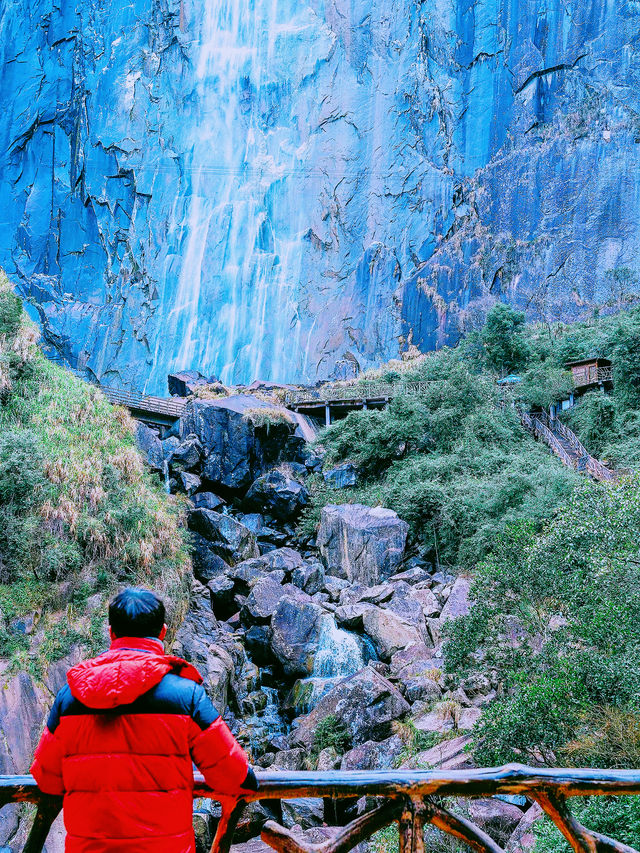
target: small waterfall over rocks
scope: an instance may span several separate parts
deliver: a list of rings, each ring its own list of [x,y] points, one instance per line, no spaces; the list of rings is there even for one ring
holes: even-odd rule
[[[308,713],[326,693],[330,690],[341,680],[359,671],[372,659],[376,657],[373,647],[351,632],[338,628],[332,614],[326,614],[322,617],[317,649],[315,655],[312,673],[310,677],[296,682],[293,689],[293,705],[297,713]]]

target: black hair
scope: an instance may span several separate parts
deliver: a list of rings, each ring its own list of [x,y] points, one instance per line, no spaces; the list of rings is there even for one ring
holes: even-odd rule
[[[129,587],[123,590],[112,599],[109,606],[109,624],[116,637],[159,637],[165,622],[165,606],[161,599],[151,591],[145,589]]]

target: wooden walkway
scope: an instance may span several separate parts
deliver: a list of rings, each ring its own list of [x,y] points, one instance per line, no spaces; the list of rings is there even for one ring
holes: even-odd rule
[[[325,424],[329,425],[338,416],[344,416],[351,411],[384,408],[392,398],[402,394],[423,394],[431,383],[427,382],[401,382],[363,381],[349,385],[326,384],[318,388],[305,388],[287,392],[284,404],[293,411],[303,413],[314,418],[324,418]]]
[[[595,458],[591,456],[575,434],[567,427],[557,419],[551,420],[546,413],[531,414],[521,410],[517,410],[523,426],[537,438],[542,439],[566,466],[583,473],[587,473],[599,482],[610,482],[617,479],[617,473],[608,468]]]

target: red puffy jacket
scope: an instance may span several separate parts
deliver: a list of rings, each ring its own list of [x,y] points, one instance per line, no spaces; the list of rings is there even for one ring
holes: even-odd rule
[[[66,853],[191,853],[195,850],[192,823],[193,760],[213,790],[223,796],[240,796],[243,789],[255,789],[255,780],[245,754],[206,695],[199,672],[184,660],[164,654],[162,643],[155,639],[117,638],[108,652],[72,667],[67,676],[68,684],[59,691],[30,768],[42,792],[64,795],[64,819],[67,832]]]

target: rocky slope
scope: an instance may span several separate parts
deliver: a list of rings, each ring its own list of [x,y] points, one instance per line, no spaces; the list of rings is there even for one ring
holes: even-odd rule
[[[426,349],[454,339],[496,298],[514,301],[534,316],[573,318],[597,305],[622,304],[637,291],[638,101],[637,5],[631,0],[568,2],[564,0],[440,0],[435,4],[397,4],[394,0],[272,3],[172,0],[53,5],[42,0],[16,0],[0,9],[0,95],[6,108],[0,132],[0,197],[5,220],[0,239],[0,263],[16,276],[50,344],[77,366],[104,381],[162,393],[167,368],[199,365],[229,381],[250,381],[258,375],[289,380],[340,375],[388,359],[410,338]]]
[[[210,400],[192,399],[173,435],[161,441],[142,425],[138,436],[152,466],[164,471],[172,490],[190,493],[188,524],[192,534],[194,586],[191,605],[173,649],[197,664],[212,695],[258,766],[275,770],[388,769],[401,766],[459,768],[470,766],[470,732],[499,686],[489,674],[454,683],[443,671],[443,626],[470,611],[469,579],[439,571],[419,556],[409,556],[407,541],[409,526],[391,510],[349,503],[349,485],[344,486],[345,502],[324,507],[316,537],[304,537],[294,525],[308,502],[307,478],[322,468],[322,458],[296,437],[294,423],[257,426],[247,414],[266,406],[259,398],[243,395]],[[305,798],[251,811],[241,829],[240,840],[256,833],[269,816],[309,834],[347,818],[353,807],[331,809],[321,800]],[[471,818],[503,842],[517,830],[524,836],[532,819],[524,804],[489,800],[472,804]],[[216,809],[206,802],[198,806],[197,823],[203,846],[214,830]],[[340,482],[339,471],[324,470],[327,479]]]

